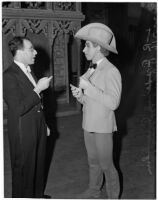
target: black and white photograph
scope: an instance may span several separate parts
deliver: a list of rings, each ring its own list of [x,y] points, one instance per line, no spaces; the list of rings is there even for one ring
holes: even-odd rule
[[[135,2],[113,1],[34,1],[1,1],[1,30],[2,84],[2,129],[1,133],[2,177],[1,198],[72,199],[156,199],[156,191],[157,172],[156,167],[157,139],[156,135],[157,95],[157,1],[139,1]]]

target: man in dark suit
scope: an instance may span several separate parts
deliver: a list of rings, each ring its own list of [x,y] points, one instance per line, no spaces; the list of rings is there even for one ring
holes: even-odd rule
[[[35,58],[37,53],[29,39],[25,37],[15,37],[9,42],[9,46],[14,59],[14,61],[11,65],[3,74],[3,95],[4,99],[8,106],[8,133],[10,149],[11,160],[12,178],[12,198],[44,198],[44,184],[45,176],[44,178],[45,158],[45,149],[46,145],[47,129],[42,109],[43,109],[42,102],[41,92],[49,87],[49,84],[52,78],[53,77],[47,77],[41,78],[37,83],[31,72],[29,65],[34,64]]]

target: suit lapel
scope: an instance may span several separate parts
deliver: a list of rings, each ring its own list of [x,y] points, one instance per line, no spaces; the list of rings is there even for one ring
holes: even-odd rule
[[[28,78],[25,74],[20,68],[17,64],[13,63],[12,68],[12,69],[15,73],[17,78],[21,84],[26,86],[32,90],[34,87],[30,80]]]
[[[33,77],[36,83],[38,82],[37,78],[33,72],[32,71],[31,69],[31,74]]]

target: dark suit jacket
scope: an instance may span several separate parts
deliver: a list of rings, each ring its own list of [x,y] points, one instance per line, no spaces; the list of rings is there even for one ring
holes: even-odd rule
[[[33,90],[34,87],[30,81],[21,69],[14,63],[12,64],[3,74],[3,95],[4,99],[8,106],[8,133],[10,145],[11,157],[12,166],[13,166],[18,152],[20,152],[21,148],[31,150],[37,140],[37,136],[39,129],[44,127],[44,131],[46,131],[46,125],[41,126],[41,123],[45,123],[43,113],[38,111],[41,105],[41,101],[39,97]],[[41,114],[40,124],[37,119]]]

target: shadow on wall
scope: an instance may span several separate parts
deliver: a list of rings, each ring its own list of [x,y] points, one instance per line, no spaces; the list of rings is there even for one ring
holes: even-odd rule
[[[43,77],[44,76],[50,76],[49,71],[51,70],[49,69],[50,63],[50,58],[48,54],[44,48],[37,46],[35,48],[37,52],[35,63],[33,67],[33,70],[35,74],[38,79]]]
[[[123,175],[119,166],[122,149],[123,138],[128,134],[128,131],[127,122],[130,117],[134,116],[134,112],[138,105],[138,101],[140,97],[141,91],[143,87],[143,78],[138,71],[135,70],[135,68],[140,66],[134,66],[134,59],[135,53],[130,47],[128,44],[128,41],[126,41],[120,36],[117,44],[118,50],[118,55],[113,55],[112,53],[109,57],[109,60],[118,68],[121,74],[122,80],[122,92],[120,104],[118,108],[115,113],[116,115],[116,119],[117,123],[118,131],[113,137],[114,145],[114,162],[117,169],[119,173],[120,179],[120,184],[121,189],[120,196],[121,196],[123,189]]]
[[[47,183],[47,179],[51,162],[53,157],[55,147],[56,143],[56,141],[59,137],[59,134],[57,126],[56,111],[57,113],[57,105],[56,96],[53,91],[51,87],[48,88],[48,89],[44,91],[44,96],[43,101],[44,99],[44,111],[47,124],[50,130],[50,136],[47,137],[46,155],[46,173],[46,177],[45,184]]]
[[[120,68],[118,67],[120,70],[122,77],[122,96],[119,108],[116,112],[116,115],[118,126],[119,131],[121,135],[116,137],[121,137],[116,139],[116,147],[118,142],[118,141],[122,141],[122,138],[127,134],[128,134],[126,125],[129,118],[135,115],[135,111],[139,106],[138,102],[142,103],[141,107],[144,106],[143,102],[141,101],[141,97],[144,92],[145,88],[145,71],[142,67],[142,63],[143,59],[148,59],[154,57],[154,51],[143,51],[142,47],[146,43],[147,31],[145,31],[150,29],[148,28],[151,28],[151,32],[154,24],[154,12],[150,12],[146,9],[142,8],[140,17],[138,25],[138,30],[137,32],[135,46],[132,51],[130,50],[128,46],[125,42],[121,42],[121,38],[120,38],[118,43],[119,59]],[[156,91],[150,91],[154,93]],[[120,150],[121,152],[121,148],[120,146]]]
[[[44,91],[43,92],[43,96],[44,112],[47,125],[49,127],[50,131],[50,135],[51,136],[47,137],[46,156],[46,171],[45,169],[46,177],[45,184],[46,184],[50,166],[53,155],[56,142],[59,136],[59,133],[57,129],[56,113],[57,111],[57,101],[55,93],[52,87],[50,86],[49,88]],[[36,49],[38,53],[36,57],[36,61],[34,67],[33,65],[33,70],[37,78],[39,79],[45,76],[50,76],[50,58],[48,54],[45,49],[42,48],[37,46]]]
[[[43,96],[44,112],[47,125],[49,127],[50,131],[50,135],[51,136],[47,137],[46,156],[46,177],[45,184],[46,184],[50,166],[53,156],[56,143],[56,140],[59,138],[60,134],[58,131],[56,115],[58,107],[57,100],[65,91],[65,89],[61,87],[59,88],[55,91],[54,87],[50,87],[44,91],[43,92]],[[44,48],[37,46],[36,45],[36,49],[38,53],[36,57],[36,61],[34,67],[33,65],[33,70],[37,78],[39,79],[45,76],[50,76],[50,58],[48,54]],[[55,84],[50,84],[53,85]]]

